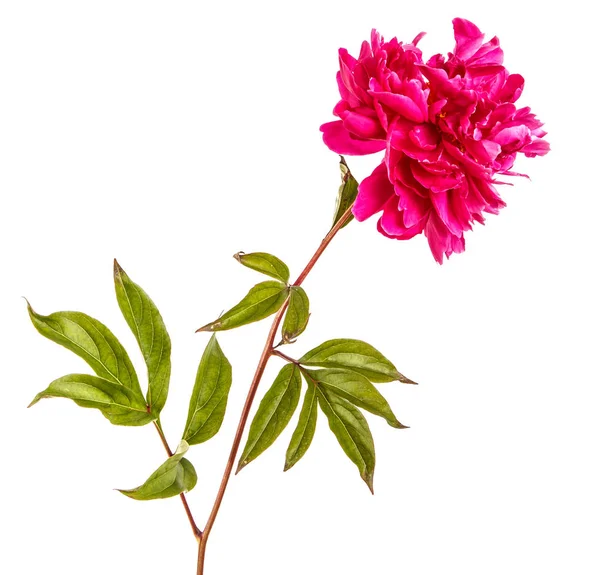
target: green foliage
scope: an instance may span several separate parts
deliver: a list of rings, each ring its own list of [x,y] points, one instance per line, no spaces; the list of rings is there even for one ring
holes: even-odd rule
[[[140,286],[133,282],[115,259],[114,264],[114,277],[116,293],[119,306],[127,323],[135,336],[145,361],[148,371],[148,378],[147,403],[154,414],[158,415],[164,406],[167,398],[171,368],[170,354],[171,350],[171,342],[162,318],[156,306],[146,293]]]
[[[232,368],[217,341],[215,333],[213,334],[202,356],[197,372],[195,383],[190,401],[188,415],[183,437],[190,445],[198,444],[206,441],[215,435],[219,430],[223,421],[232,380]]]
[[[317,405],[316,386],[309,384],[306,391],[297,426],[294,431],[287,451],[286,456],[284,471],[288,470],[296,464],[304,455],[310,446],[315,432],[318,412]]]
[[[299,286],[292,286],[290,289],[290,295],[288,307],[283,321],[282,332],[282,342],[286,344],[294,342],[298,336],[304,332],[308,323],[310,314],[309,309],[309,300],[303,288]]]
[[[262,252],[256,252],[248,254],[240,252],[233,256],[238,262],[247,267],[287,284],[289,282],[290,274],[288,266],[280,259],[270,254]]]
[[[218,319],[198,329],[197,331],[221,331],[236,328],[254,322],[261,320],[278,311],[288,297],[288,288],[286,284],[278,281],[266,281],[255,285],[241,301],[235,306],[225,313]]]
[[[182,440],[176,452],[153,473],[150,476],[142,485],[136,488],[127,490],[118,490],[123,494],[133,499],[145,501],[146,500],[169,498],[191,490],[196,485],[197,479],[197,475],[193,466],[188,460],[183,457],[189,448],[188,444]]]
[[[351,173],[343,156],[340,156],[340,167],[342,179],[337,198],[334,219],[332,227],[336,224],[349,207],[353,205],[358,193],[358,183]],[[354,219],[352,215],[342,227],[344,227]]]
[[[138,396],[124,386],[93,375],[81,374],[72,374],[60,378],[52,382],[47,389],[37,394],[29,408],[43,398],[59,397],[71,399],[78,405],[82,407],[99,409],[110,422],[116,425],[138,426],[146,424],[154,420],[155,416],[148,412],[142,397]]]
[[[271,387],[266,393],[262,400],[251,424],[246,445],[238,464],[237,473],[244,467],[271,446],[289,422],[298,404],[301,391],[301,380],[299,367],[292,364],[287,364],[282,368]]]
[[[397,380],[403,383],[415,383],[401,374],[390,361],[372,346],[362,341],[353,339],[333,339],[327,341],[305,354],[299,361],[302,365],[332,368],[346,368],[357,372],[363,375],[373,382],[380,383]]]

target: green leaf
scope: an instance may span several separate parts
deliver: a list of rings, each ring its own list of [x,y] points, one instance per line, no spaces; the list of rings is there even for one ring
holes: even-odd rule
[[[42,399],[56,397],[71,399],[78,405],[82,407],[99,409],[110,422],[116,425],[137,426],[144,425],[154,420],[155,416],[149,413],[143,400],[124,386],[93,375],[83,374],[72,374],[60,378],[54,381],[43,391],[36,395],[29,408]]]
[[[342,179],[337,198],[334,219],[332,227],[337,223],[342,216],[354,203],[358,193],[358,183],[351,173],[343,156],[340,156],[340,167]],[[342,227],[344,227],[354,219],[352,215]]]
[[[299,368],[293,364],[287,364],[282,368],[271,387],[266,393],[261,402],[251,424],[246,445],[238,464],[237,473],[244,467],[271,446],[289,422],[298,404],[301,391],[301,380]]]
[[[280,259],[270,254],[262,252],[257,252],[246,254],[242,251],[233,256],[238,262],[247,267],[281,281],[287,284],[289,282],[290,274],[288,266]]]
[[[344,369],[332,368],[333,369],[310,370],[310,377],[320,385],[324,386],[328,391],[349,401],[353,404],[385,419],[391,427],[401,429],[406,427],[398,421],[387,401],[367,378],[359,373]]]
[[[120,492],[133,499],[140,500],[146,500],[161,499],[175,496],[193,489],[197,481],[197,475],[192,463],[183,457],[189,447],[187,443],[182,440],[176,452],[151,475],[144,484],[134,489],[124,490],[119,489]]]
[[[132,281],[115,259],[114,264],[114,277],[116,293],[119,306],[127,323],[135,336],[143,355],[148,371],[148,381],[147,402],[153,412],[158,415],[164,406],[167,398],[171,368],[171,342],[162,318],[155,304],[141,287]]]
[[[107,327],[97,320],[81,312],[57,312],[47,316],[38,315],[28,303],[28,309],[31,320],[38,332],[56,343],[60,344],[84,359],[99,377],[123,386],[133,392],[136,397],[144,399],[135,370],[127,353],[119,341]]]
[[[415,382],[402,375],[391,362],[372,346],[362,341],[353,339],[333,339],[327,341],[305,354],[298,362],[303,365],[332,368],[337,367],[350,369],[364,375],[372,382],[380,383],[398,380],[403,383],[415,384]]]
[[[206,325],[197,330],[198,332],[207,331],[219,331],[228,330],[261,320],[278,311],[287,298],[288,292],[287,286],[283,283],[276,281],[265,281],[254,286],[242,300],[242,301],[225,313],[217,320]]]
[[[187,421],[183,435],[183,439],[191,445],[202,443],[213,437],[219,430],[223,421],[232,380],[232,368],[217,341],[215,334],[213,334],[202,356],[197,372],[196,379],[190,402]]]
[[[292,286],[290,289],[290,297],[287,311],[283,322],[282,331],[282,339],[284,344],[292,343],[305,330],[309,320],[309,300],[303,288],[299,286]]]
[[[304,455],[310,446],[315,432],[318,411],[317,407],[316,386],[311,382],[309,382],[305,395],[297,426],[292,436],[286,455],[284,471],[288,470],[296,464]]]
[[[352,462],[357,466],[362,478],[373,494],[373,481],[375,462],[375,452],[373,439],[367,421],[358,409],[348,401],[343,398],[329,392],[318,386],[317,391],[319,405],[326,416],[331,430],[334,434],[343,450]]]

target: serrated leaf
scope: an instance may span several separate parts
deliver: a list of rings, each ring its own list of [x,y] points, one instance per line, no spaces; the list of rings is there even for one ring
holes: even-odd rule
[[[284,344],[291,343],[305,330],[308,323],[310,314],[309,309],[309,300],[303,288],[299,286],[292,286],[290,289],[290,295],[288,307],[283,321],[282,332],[282,340]]]
[[[298,404],[301,391],[301,380],[299,368],[293,364],[287,364],[280,371],[271,387],[266,393],[261,402],[250,426],[247,442],[238,464],[237,473],[244,467],[271,446],[289,422]]]
[[[373,439],[367,421],[358,409],[345,399],[330,393],[319,386],[316,391],[321,409],[327,418],[331,429],[343,450],[349,458],[357,467],[362,478],[373,494],[373,481],[375,462],[375,452]]]
[[[81,312],[56,312],[48,316],[37,314],[28,303],[28,311],[33,324],[40,334],[65,347],[86,361],[99,377],[123,386],[131,391],[135,396],[143,401],[143,396],[136,373],[130,359],[122,345],[109,329],[99,321]]]
[[[29,406],[29,408],[42,399],[55,397],[71,399],[78,405],[82,407],[99,409],[110,422],[116,425],[137,426],[144,425],[154,420],[155,416],[149,413],[142,398],[138,397],[124,386],[93,375],[83,374],[72,374],[60,378],[54,381],[43,391],[37,394]]]
[[[132,281],[115,259],[114,264],[114,277],[116,294],[119,306],[126,321],[133,333],[138,343],[148,370],[148,380],[147,403],[155,414],[159,414],[166,402],[168,392],[171,369],[171,342],[162,318],[155,304],[141,287]]]
[[[281,281],[287,284],[289,282],[290,274],[288,266],[281,260],[275,256],[264,252],[256,252],[248,254],[240,252],[233,256],[238,262],[247,267]]]
[[[188,444],[182,440],[176,452],[151,475],[144,484],[134,489],[124,490],[119,489],[120,492],[133,499],[140,500],[146,500],[161,499],[175,496],[193,489],[197,481],[197,474],[191,462],[183,457],[189,448]]]
[[[219,319],[200,328],[196,331],[221,331],[235,328],[261,320],[278,311],[287,298],[288,292],[287,286],[283,283],[276,281],[266,281],[255,285],[239,303],[231,309],[223,314]]]
[[[317,400],[315,386],[312,382],[309,382],[305,395],[299,418],[298,423],[293,433],[286,455],[284,471],[288,470],[296,464],[304,455],[310,446],[315,432],[318,411],[317,406]]]
[[[415,384],[415,382],[402,375],[388,359],[372,346],[362,341],[353,339],[333,339],[327,341],[305,354],[298,362],[303,365],[332,368],[336,367],[350,369],[364,375],[372,382],[381,383],[397,380],[403,383]]]
[[[332,227],[337,223],[342,216],[355,201],[358,193],[358,183],[351,173],[343,156],[340,156],[340,166],[342,181],[338,193],[336,204],[334,220]],[[344,227],[354,219],[352,215],[342,227]]]
[[[369,380],[364,376],[357,372],[339,368],[311,370],[310,377],[324,387],[330,392],[347,400],[357,406],[385,419],[390,426],[400,429],[407,427],[398,421],[387,401]]]
[[[213,334],[203,354],[198,368],[194,387],[190,401],[187,421],[183,435],[183,439],[191,445],[202,443],[213,437],[219,430],[224,418],[228,396],[232,381],[232,368],[217,341],[215,334]]]

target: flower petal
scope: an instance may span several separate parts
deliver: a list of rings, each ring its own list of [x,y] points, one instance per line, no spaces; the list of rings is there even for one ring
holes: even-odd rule
[[[367,177],[360,183],[357,197],[353,206],[352,211],[358,221],[363,221],[380,211],[381,211],[390,198],[395,197],[394,189],[388,178],[387,168],[384,162],[377,166],[371,175]]]
[[[352,155],[365,155],[382,151],[386,146],[385,140],[367,140],[353,137],[344,126],[342,121],[334,121],[322,125],[320,129],[323,134],[323,141],[331,150],[339,154]]]

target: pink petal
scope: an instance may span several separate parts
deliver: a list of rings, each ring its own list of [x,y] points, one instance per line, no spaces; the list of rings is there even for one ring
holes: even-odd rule
[[[385,105],[395,112],[412,121],[417,123],[421,123],[425,121],[426,117],[421,108],[410,98],[404,95],[387,92],[377,92],[369,91],[369,93],[381,103]]]
[[[367,177],[360,183],[357,197],[353,206],[352,212],[358,221],[363,221],[382,210],[387,201],[394,196],[394,189],[388,178],[387,167],[383,161],[379,166],[377,166],[371,175]]]
[[[365,155],[382,151],[386,146],[386,142],[378,140],[366,140],[353,137],[343,125],[343,121],[334,121],[322,125],[320,129],[323,134],[323,141],[331,150],[339,154],[354,155]]]
[[[520,151],[524,153],[528,157],[534,157],[539,155],[543,155],[547,154],[550,150],[550,145],[547,141],[541,140],[536,140],[531,143],[523,147]]]
[[[350,111],[345,116],[343,120],[344,127],[353,135],[359,138],[370,139],[378,139],[385,140],[386,136],[385,132],[382,128],[378,120],[366,116],[361,114]]]
[[[456,39],[455,55],[462,60],[466,60],[475,54],[481,46],[483,42],[484,34],[472,23],[466,19],[456,18],[453,21],[455,41]]]
[[[417,235],[422,232],[427,218],[425,218],[420,222],[410,227],[406,227],[403,217],[403,212],[398,209],[398,204],[396,198],[391,198],[384,207],[384,212],[379,221],[379,229],[383,231],[388,237],[393,237],[397,239],[409,239]]]

